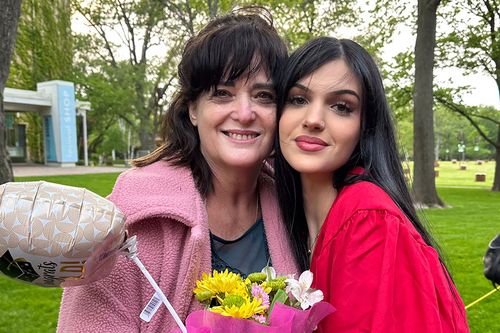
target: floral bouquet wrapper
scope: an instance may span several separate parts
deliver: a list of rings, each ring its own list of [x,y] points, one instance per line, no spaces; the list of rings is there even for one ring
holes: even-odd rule
[[[305,333],[312,332],[321,320],[335,311],[332,305],[326,302],[322,301],[315,304],[308,310],[303,310],[282,304],[283,303],[276,303],[271,314],[269,325],[264,325],[251,320],[224,316],[217,313],[206,310],[195,311],[188,316],[186,320],[186,325],[188,333],[234,333],[238,332],[255,333]],[[179,329],[173,332],[181,332]]]
[[[215,271],[211,274],[203,274],[202,279],[197,281],[197,285],[193,292],[198,300],[206,305],[206,309],[189,314],[186,320],[187,333],[234,333],[238,332],[255,333],[259,332],[268,333],[302,333],[313,332],[321,320],[336,310],[332,305],[323,301],[323,292],[311,288],[314,274],[307,270],[301,274],[298,280],[291,276],[277,276],[274,268],[267,266],[259,273],[252,273],[245,278],[239,275],[228,271],[222,272]]]

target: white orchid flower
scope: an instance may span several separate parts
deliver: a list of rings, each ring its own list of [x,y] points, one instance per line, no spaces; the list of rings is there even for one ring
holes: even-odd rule
[[[313,278],[313,274],[310,270],[305,270],[300,276],[298,281],[292,278],[286,279],[285,282],[287,283],[286,292],[291,293],[294,297],[300,304],[302,309],[304,310],[308,308],[318,302],[323,301],[323,294],[321,290],[317,290],[310,288],[312,284]]]
[[[271,280],[276,279],[277,275],[275,270],[272,266],[268,266],[268,265],[262,269],[261,273],[265,273],[266,275],[266,281],[270,281]]]

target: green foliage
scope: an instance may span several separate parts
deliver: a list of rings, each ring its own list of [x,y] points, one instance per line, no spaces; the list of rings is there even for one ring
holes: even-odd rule
[[[461,143],[465,145],[465,155],[467,159],[493,159],[495,155],[495,148],[479,136],[475,128],[463,117],[447,109],[438,104],[435,114],[435,119],[436,137],[438,138],[440,145],[439,155],[441,159],[461,159],[461,155],[458,151],[458,144]],[[477,119],[478,124],[486,133],[496,134],[496,128],[486,120],[482,119]]]
[[[174,60],[180,51],[178,42],[186,40],[192,30],[194,19],[189,2],[182,4],[170,2],[148,1],[120,2],[105,0],[88,3],[81,1],[72,1],[74,11],[92,28],[86,33],[79,33],[77,37],[76,50],[76,63],[78,70],[79,95],[90,98],[94,110],[90,115],[91,130],[94,134],[89,148],[94,152],[102,142],[110,126],[120,118],[139,135],[140,145],[150,149],[154,144],[154,137],[162,114],[165,95],[172,81],[169,77],[175,67]],[[173,39],[164,38],[176,31]],[[164,56],[153,56],[161,50]]]
[[[100,0],[89,3],[77,0],[73,0],[72,4],[77,16],[83,19],[89,26],[89,32],[75,34],[75,75],[79,96],[92,102],[92,111],[88,113],[89,145],[90,152],[101,151],[109,129],[118,119],[122,119],[133,131],[139,142],[132,143],[146,149],[151,148],[161,120],[176,84],[175,73],[180,54],[187,39],[208,22],[209,18],[237,7],[247,5],[263,5],[268,8],[272,14],[277,29],[282,32],[288,44],[293,48],[314,36],[328,35],[341,25],[331,17],[342,17],[342,26],[357,24],[359,18],[356,13],[357,0],[345,0],[332,2],[322,1],[185,1],[167,1],[153,2],[144,0],[117,3],[113,0]],[[155,55],[161,50],[161,56]]]
[[[468,0],[458,3],[452,3],[448,6],[443,7],[442,17],[451,28],[448,33],[444,34],[438,39],[439,51],[437,59],[437,64],[444,67],[455,67],[467,74],[480,72],[491,76],[495,79],[497,86],[500,92],[500,30],[498,25],[500,21],[500,3],[496,0],[485,0],[480,2]],[[459,114],[466,119],[473,125],[479,135],[480,141],[485,141],[492,147],[500,149],[499,133],[500,129],[500,110],[481,107],[468,107],[463,105],[459,94],[454,94],[441,88],[436,94],[436,98],[439,102],[450,110]],[[479,150],[473,152],[479,156],[485,151],[484,145],[480,146],[478,139],[474,137],[475,145]],[[461,92],[467,91],[469,87],[462,87]],[[500,179],[500,175],[496,174],[497,179]]]
[[[482,72],[492,75],[498,83],[498,70],[495,66],[499,64],[500,35],[498,27],[499,17],[499,4],[497,0],[487,0],[479,3],[472,1],[455,2],[451,1],[442,1],[438,9],[437,36],[437,44],[435,66],[442,68],[452,68],[467,73]],[[467,147],[466,156],[470,158],[490,158],[495,155],[494,144],[497,136],[498,128],[495,123],[486,119],[498,120],[498,110],[490,110],[486,116],[486,110],[481,107],[465,107],[462,102],[462,96],[471,89],[467,86],[456,86],[446,89],[435,84],[435,116],[436,144],[440,158],[457,158],[457,144],[463,140]],[[401,151],[412,151],[412,142],[408,142],[408,138],[412,138],[409,120],[412,120],[414,62],[413,49],[398,53],[392,60],[381,63],[389,102],[394,112],[401,144]],[[397,35],[397,28],[412,27],[413,32],[416,26],[416,14],[404,10],[413,7],[408,4],[404,5],[384,0],[377,0],[373,18],[384,16],[388,19],[375,19],[372,33],[382,36],[371,37],[369,33],[366,38],[372,39],[375,47],[383,47]],[[443,92],[446,100],[463,110],[462,120],[458,120],[455,113],[439,111],[443,104],[439,98],[444,98]],[[478,135],[478,129],[483,131],[485,135]],[[479,150],[473,150],[476,146]]]
[[[45,158],[44,157],[43,126],[42,119],[40,115],[36,113],[23,113],[20,118],[28,123],[26,137],[27,135],[27,144],[31,161],[39,163],[43,163]]]
[[[326,1],[317,0],[309,1],[303,0],[301,1],[265,1],[257,2],[268,7],[272,13],[277,28],[280,32],[291,50],[295,49],[306,41],[314,37],[334,35],[339,28],[351,27],[358,23],[360,19],[359,14],[361,10],[361,5],[356,0]]]
[[[89,152],[96,152],[103,149],[101,146],[105,140],[111,127],[115,125],[120,120],[129,127],[136,128],[137,124],[136,118],[135,97],[133,74],[128,63],[124,62],[119,62],[116,67],[110,66],[99,66],[98,62],[91,62],[91,64],[96,64],[100,71],[86,73],[83,71],[77,73],[76,81],[79,87],[79,95],[86,100],[90,101],[92,106],[91,111],[87,112],[87,123],[89,135]]]
[[[51,80],[65,80],[72,81],[73,75],[72,61],[73,57],[73,39],[71,33],[71,13],[69,7],[65,1],[43,1],[27,0],[22,2],[22,10],[18,28],[17,38],[7,86],[21,89],[36,90],[36,83]],[[22,113],[20,121],[27,123],[27,141],[30,157],[34,162],[44,162],[43,149],[43,129],[40,115],[31,113]]]
[[[71,34],[71,13],[65,1],[41,1],[30,0],[22,2],[22,12],[19,23],[18,32],[8,85],[15,88],[36,90],[36,83],[49,80],[71,80],[72,74],[73,41]]]
[[[443,18],[443,24],[450,26],[449,32],[443,34],[439,40],[440,50],[438,54],[437,63],[446,66],[455,66],[462,69],[467,73],[473,73],[482,72],[491,75],[498,82],[499,78],[497,72],[500,61],[500,30],[498,25],[500,21],[500,3],[496,0],[474,1],[468,0],[457,3],[452,1],[448,6],[444,6],[441,14]]]
[[[106,134],[102,143],[97,151],[97,152],[105,155],[106,156],[110,156],[113,149],[114,151],[125,153],[127,149],[127,144],[125,141],[125,136],[123,130],[117,125],[110,127]]]
[[[400,158],[403,160],[413,159],[413,118],[402,118],[396,120],[395,128],[397,133],[399,153]]]
[[[414,70],[414,56],[413,52],[407,51],[399,53],[395,56],[391,64],[386,63],[382,69],[387,98],[393,112],[397,121],[404,119],[412,119],[413,115],[413,96],[414,84],[413,80]]]
[[[269,313],[272,313],[272,311],[276,302],[282,303],[283,305],[287,301],[288,297],[287,293],[284,291],[280,289],[276,292],[276,293],[271,301],[269,309]]]
[[[413,121],[414,62],[414,49],[402,50],[391,58],[382,57],[383,50],[392,48],[401,49],[397,42],[409,33],[416,34],[416,24],[417,2],[408,0],[400,1],[375,0],[375,6],[369,11],[369,27],[363,35],[357,40],[376,58],[383,78],[389,104],[394,113],[396,122],[410,125],[409,120]],[[404,149],[412,154],[413,144],[404,138]],[[409,137],[413,138],[412,133]]]
[[[475,130],[475,135],[470,135],[468,136],[476,148],[477,149],[483,147],[483,148],[490,147],[492,148],[492,152],[500,149],[499,133],[500,129],[500,110],[487,106],[466,106],[453,101],[452,89],[440,89],[436,91],[435,98],[440,104],[444,108],[450,112],[459,115],[471,125]],[[462,134],[460,140],[465,143],[467,137]],[[477,150],[474,154],[478,154]]]
[[[376,54],[389,43],[393,42],[398,35],[398,30],[404,30],[410,27],[416,35],[416,22],[417,2],[409,0],[394,1],[384,0],[375,0],[375,6],[369,12],[370,21],[369,28],[362,37],[367,43],[361,43],[369,50],[371,54]]]
[[[477,135],[477,130],[463,117],[451,111],[437,103],[434,114],[435,136],[436,140],[435,143],[437,150],[437,158],[441,160],[461,159],[462,155],[458,151],[458,144],[461,143],[465,144],[465,157],[470,160],[483,159],[483,160],[494,159],[495,155],[495,147]],[[413,123],[412,112],[396,114],[395,125],[399,141],[400,155],[402,159],[408,158],[413,159]],[[496,125],[484,119],[478,119],[478,125],[492,138],[496,135],[497,131]],[[484,110],[491,110],[491,108],[484,108]]]

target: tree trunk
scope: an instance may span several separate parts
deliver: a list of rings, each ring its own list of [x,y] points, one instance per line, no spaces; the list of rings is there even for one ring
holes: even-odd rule
[[[414,100],[414,176],[413,187],[415,199],[418,204],[429,207],[442,206],[444,205],[437,193],[435,185],[434,162],[433,88],[433,78],[434,52],[436,40],[436,13],[440,0],[418,0],[417,36],[415,48],[415,89],[413,98]]]
[[[156,134],[152,133],[149,119],[140,118],[140,123],[139,133],[140,149],[143,150],[147,150],[152,151],[156,148],[155,143],[155,135]]]
[[[143,111],[139,119],[139,125],[138,132],[139,130],[138,136],[140,144],[140,150],[147,150],[151,151],[155,149],[154,141],[155,135],[151,128],[151,121],[148,116],[150,112]]]
[[[9,73],[9,69],[11,57],[15,42],[17,30],[17,26],[20,14],[21,0],[2,0],[0,11],[0,183],[4,183],[13,180],[13,176],[11,164],[6,145],[6,138],[5,115],[3,103],[4,97],[4,89]]]
[[[208,3],[209,13],[209,17],[212,18],[216,17],[216,16],[218,12],[218,0],[212,0],[214,1],[208,0],[207,3]]]
[[[498,125],[497,133],[496,154],[495,162],[496,164],[495,169],[494,180],[493,184],[492,191],[499,192],[500,192],[500,125]]]

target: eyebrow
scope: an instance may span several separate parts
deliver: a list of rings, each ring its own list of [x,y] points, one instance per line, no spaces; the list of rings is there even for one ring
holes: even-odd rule
[[[274,84],[269,82],[270,83],[255,83],[252,87],[252,89],[263,89],[274,90]],[[226,81],[224,82],[220,82],[219,85],[223,86],[234,87],[235,85],[235,81]]]
[[[361,100],[359,95],[354,91],[349,89],[343,89],[339,90],[336,90],[331,93],[335,95],[339,95],[348,94],[354,96],[360,101]],[[309,92],[310,90],[309,88],[299,83],[295,83],[293,86],[305,91],[305,92]]]
[[[272,83],[255,83],[252,88],[255,89],[263,89],[274,90],[274,84]]]

